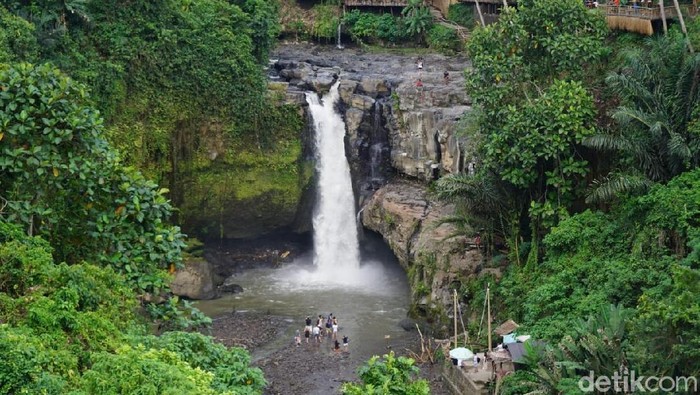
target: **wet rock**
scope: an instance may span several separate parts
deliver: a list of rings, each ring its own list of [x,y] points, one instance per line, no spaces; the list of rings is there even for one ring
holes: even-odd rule
[[[210,264],[206,261],[199,258],[194,260],[190,260],[185,263],[185,268],[176,272],[175,277],[171,284],[171,289],[173,294],[186,297],[192,299],[212,299],[217,296],[216,289],[214,285],[214,279]]]
[[[381,78],[371,77],[363,77],[360,82],[359,87],[359,91],[371,97],[375,98],[379,96],[387,96],[391,91],[387,83],[387,81]]]
[[[321,94],[328,92],[337,79],[337,73],[328,71],[317,73],[315,77],[309,78],[309,84],[313,90]]]
[[[457,136],[458,122],[471,108],[471,101],[464,89],[463,70],[471,65],[466,59],[433,54],[424,56],[424,68],[421,72],[415,68],[415,58],[403,55],[383,54],[368,54],[356,49],[338,50],[330,46],[312,46],[296,45],[277,48],[278,58],[287,60],[276,63],[282,78],[298,89],[311,89],[323,93],[332,85],[328,75],[337,72],[340,79],[339,94],[344,107],[343,113],[352,150],[348,154],[356,190],[363,191],[362,184],[373,190],[384,181],[371,179],[377,177],[376,162],[383,163],[400,173],[429,182],[443,175],[458,172],[467,167],[473,155],[465,138]],[[386,141],[386,148],[379,151],[383,154],[371,164],[369,149],[378,141]],[[423,87],[419,92],[414,85],[419,77],[423,82]],[[381,108],[376,107],[380,98],[388,102]],[[450,71],[450,79],[446,82],[443,77],[444,71]],[[378,133],[385,136],[378,139]]]
[[[433,277],[421,280],[428,281],[429,294],[423,297],[424,303],[418,303],[450,306],[452,302],[449,284],[463,277],[476,274],[483,259],[481,250],[470,248],[471,240],[463,236],[454,236],[457,232],[455,226],[441,220],[454,214],[454,206],[435,201],[428,193],[425,184],[403,179],[397,179],[381,187],[368,201],[361,214],[361,219],[364,226],[381,234],[399,260],[400,264],[407,270],[417,262],[433,266]]]
[[[351,96],[349,103],[350,106],[364,111],[368,111],[374,106],[375,100],[368,96],[356,94]]]
[[[405,318],[398,323],[398,325],[406,331],[411,331],[416,330],[416,321],[413,320],[409,318]]]
[[[232,294],[240,293],[244,291],[242,287],[238,284],[234,283],[235,279],[232,277],[228,277],[219,287],[219,291],[223,293],[234,293]]]
[[[342,101],[346,103],[350,102],[358,84],[358,81],[348,80],[341,80],[339,87],[339,94]]]

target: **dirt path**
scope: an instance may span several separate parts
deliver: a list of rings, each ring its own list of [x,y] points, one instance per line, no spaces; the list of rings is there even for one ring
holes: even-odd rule
[[[300,347],[295,346],[292,340],[280,342],[279,336],[288,331],[290,320],[284,317],[253,313],[233,313],[222,317],[215,318],[210,333],[217,340],[228,346],[240,346],[248,349],[253,357],[253,364],[263,370],[268,386],[264,393],[271,395],[320,395],[339,394],[341,386],[344,382],[357,380],[356,369],[373,355],[361,355],[353,350],[351,341],[347,351],[333,351],[332,341],[325,339],[321,344],[303,341]],[[438,378],[437,369],[427,364],[421,367],[421,376],[429,380],[432,395],[446,395],[450,394]],[[387,343],[387,348],[383,353],[393,350],[400,355],[407,355],[406,349],[419,349],[419,339],[415,338],[407,343],[401,344]]]

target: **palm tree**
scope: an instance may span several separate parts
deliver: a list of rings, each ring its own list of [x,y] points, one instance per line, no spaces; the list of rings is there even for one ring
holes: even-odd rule
[[[472,236],[478,231],[489,249],[494,247],[493,239],[505,240],[516,252],[516,257],[519,261],[521,244],[520,217],[527,211],[523,203],[527,199],[521,199],[519,192],[509,184],[501,180],[497,175],[482,170],[473,175],[465,173],[455,174],[440,178],[436,183],[436,192],[439,199],[457,204],[459,214],[442,219],[442,223],[450,223],[456,226],[458,233]]]
[[[604,200],[621,193],[642,189],[654,182],[664,182],[681,173],[700,164],[700,126],[695,121],[700,113],[698,106],[700,102],[700,56],[688,52],[684,39],[679,33],[672,31],[667,35],[648,39],[643,48],[629,49],[623,53],[624,67],[619,71],[609,75],[606,81],[621,100],[621,105],[612,112],[612,117],[617,121],[619,128],[587,138],[583,144],[602,151],[616,151],[624,154],[624,165],[632,165],[632,171],[620,170],[597,182],[589,196],[589,201]]]
[[[409,0],[407,6],[402,11],[402,15],[404,18],[406,25],[406,30],[409,35],[417,35],[421,34],[429,29],[432,23],[432,16],[429,9],[425,4],[423,0]]]

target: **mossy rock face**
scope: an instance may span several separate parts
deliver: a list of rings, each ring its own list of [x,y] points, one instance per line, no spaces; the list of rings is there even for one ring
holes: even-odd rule
[[[224,122],[206,122],[195,128],[189,127],[175,132],[176,152],[180,154],[170,184],[173,200],[179,210],[177,218],[185,233],[205,239],[248,239],[275,233],[293,231],[299,233],[310,230],[311,211],[308,200],[313,198],[311,183],[314,164],[304,158],[309,156],[304,137],[305,130],[302,115],[293,107],[286,110],[286,122],[273,134],[274,140],[263,143],[253,135],[236,135],[229,132]]]
[[[310,228],[303,222],[306,217],[310,222],[311,214],[302,212],[309,205],[304,202],[311,197],[310,186],[313,166],[301,160],[301,141],[288,141],[289,146],[281,152],[276,151],[259,154],[257,160],[245,153],[239,153],[227,163],[213,163],[208,168],[200,169],[194,174],[185,175],[182,181],[181,201],[179,205],[181,212],[180,218],[184,231],[207,239],[218,238],[253,238],[277,232],[290,231],[303,232]]]
[[[234,191],[237,180],[219,177],[215,174],[203,174],[185,193],[185,200],[182,205],[182,221],[184,230],[189,233],[195,233],[204,238],[253,238],[280,231],[305,231],[304,226],[297,221],[302,204],[303,189],[296,180],[289,180],[286,184],[282,181],[269,185],[258,184],[255,193],[250,192],[239,198]]]

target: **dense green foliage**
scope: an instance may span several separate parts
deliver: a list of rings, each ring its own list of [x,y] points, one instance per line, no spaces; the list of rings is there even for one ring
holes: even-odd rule
[[[31,61],[37,58],[39,50],[34,32],[34,26],[23,19],[10,13],[4,8],[0,6],[0,63],[5,63],[20,60],[24,60]]]
[[[578,1],[552,1],[540,0],[520,3],[517,12],[513,7],[506,10],[497,23],[475,31],[468,45],[468,51],[473,60],[474,69],[469,72],[467,88],[478,105],[476,133],[481,136],[483,165],[480,171],[494,173],[503,181],[510,184],[520,191],[520,200],[529,202],[529,212],[534,231],[551,226],[566,212],[567,207],[577,195],[583,177],[587,172],[587,162],[580,156],[578,147],[584,138],[594,133],[595,112],[592,95],[581,81],[595,70],[583,70],[580,65],[599,62],[608,52],[602,41],[606,33],[605,23],[599,14],[591,12]]]
[[[586,145],[602,151],[620,153],[621,160],[610,163],[610,174],[596,182],[589,196],[589,201],[608,201],[616,196],[632,191],[642,191],[653,182],[665,182],[684,171],[696,167],[700,162],[700,129],[697,122],[700,93],[697,80],[700,72],[700,55],[688,53],[683,35],[673,29],[670,34],[646,40],[642,45],[625,49],[620,55],[622,67],[608,76],[607,81],[612,90],[621,100],[620,106],[612,111],[611,116],[618,122],[613,127],[587,139]]]
[[[396,17],[389,13],[381,14],[377,14],[365,12],[356,9],[347,13],[343,18],[343,23],[354,41],[372,43],[378,42],[393,43],[398,43],[407,40],[409,36],[402,18]]]
[[[612,375],[623,366],[643,376],[698,376],[697,347],[700,342],[700,264],[698,252],[700,236],[700,173],[698,167],[698,55],[689,52],[682,35],[674,30],[664,36],[638,40],[619,35],[610,47],[622,49],[611,58],[605,39],[607,33],[601,15],[573,1],[538,0],[519,3],[518,9],[509,9],[497,23],[475,31],[467,47],[475,68],[468,72],[467,88],[478,106],[465,125],[465,132],[481,152],[475,175],[461,174],[439,180],[437,190],[441,197],[457,202],[465,214],[449,219],[469,234],[480,228],[489,254],[509,258],[509,267],[492,260],[491,265],[505,267],[505,274],[493,287],[498,320],[513,319],[522,325],[517,332],[545,340],[549,346],[529,353],[527,368],[503,381],[503,393],[579,393],[578,382],[583,374]],[[484,279],[474,279],[460,285],[461,294],[480,312]],[[607,202],[603,207],[586,204]]]
[[[408,5],[402,11],[400,17],[389,13],[380,14],[362,11],[355,9],[345,14],[342,19],[343,25],[354,41],[361,43],[392,45],[403,43],[421,43],[427,40],[430,47],[440,51],[452,52],[460,49],[460,41],[452,30],[441,26],[433,25],[432,16],[429,9],[422,0],[411,0]]]
[[[228,393],[259,394],[265,384],[260,370],[250,368],[247,353],[241,349],[228,349],[199,334],[172,332],[158,338],[147,335],[136,314],[137,299],[125,278],[110,268],[102,268],[85,263],[70,265],[54,263],[50,245],[38,236],[28,237],[20,228],[0,222],[0,351],[4,357],[0,361],[0,392],[22,394],[59,393],[85,394],[164,393],[192,393],[211,394]]]
[[[143,291],[158,292],[166,285],[158,272],[172,264],[179,265],[183,237],[177,228],[166,223],[172,208],[155,184],[146,180],[136,171],[121,166],[116,154],[103,137],[102,121],[95,110],[88,106],[86,88],[63,75],[51,66],[34,67],[28,64],[21,64],[0,72],[0,83],[5,87],[0,94],[0,120],[4,131],[0,167],[2,171],[0,196],[3,200],[2,220],[23,225],[29,235],[39,234],[49,241],[58,260],[72,263],[88,260],[107,265],[124,274]]]
[[[393,352],[382,357],[375,356],[358,369],[358,374],[363,384],[345,383],[342,387],[342,393],[346,395],[426,395],[430,393],[429,387],[427,381],[423,380],[417,380],[413,377],[419,372],[413,359],[400,356],[396,357]]]
[[[149,312],[161,331],[212,322],[191,306],[167,295],[170,278],[166,269],[181,265],[184,234],[168,222],[174,210],[165,190],[128,165],[136,165],[163,180],[178,180],[177,168],[170,165],[200,149],[198,145],[185,149],[176,143],[178,136],[198,136],[200,123],[219,124],[227,139],[239,139],[260,151],[274,146],[298,147],[298,118],[268,98],[261,66],[277,35],[277,3],[259,0],[178,2],[123,1],[31,1],[5,1],[0,12],[0,267],[0,393],[179,393],[260,393],[265,384],[260,370],[250,368],[247,351],[216,346],[211,338],[190,334],[172,334],[157,342],[147,336],[141,313]]]
[[[432,48],[442,53],[451,54],[461,51],[463,43],[454,29],[439,24],[435,24],[428,30],[426,39],[430,48]]]

